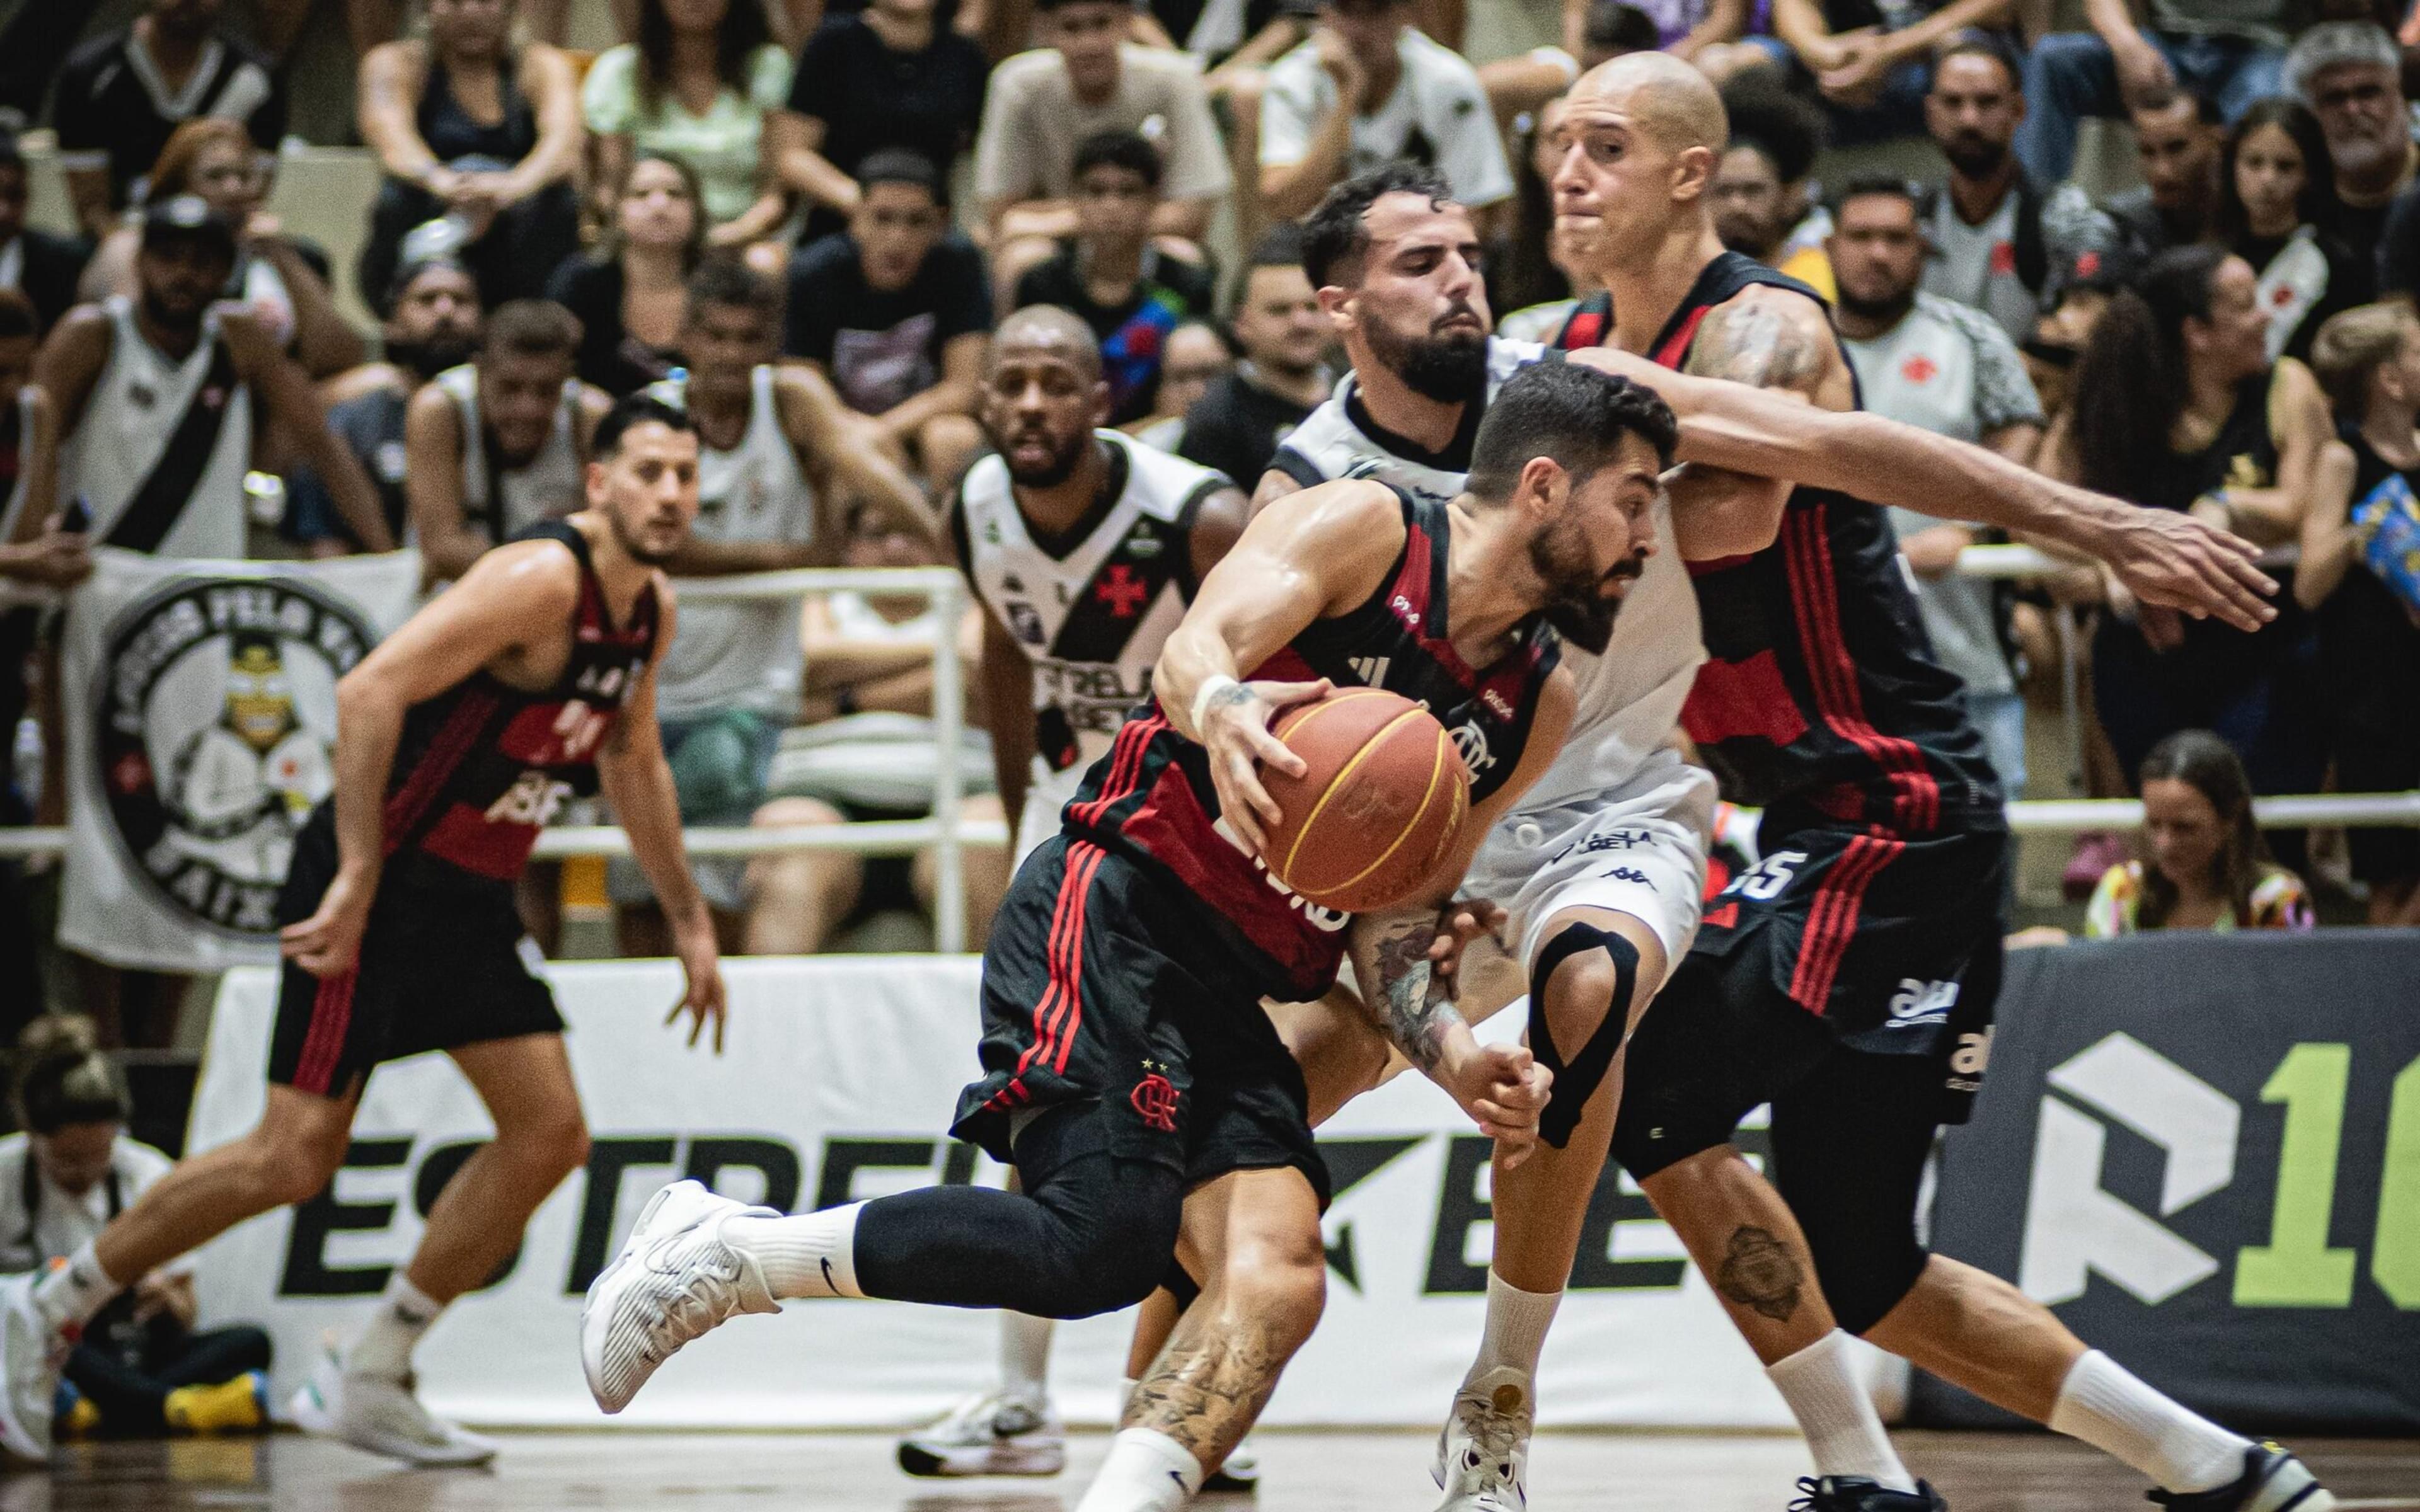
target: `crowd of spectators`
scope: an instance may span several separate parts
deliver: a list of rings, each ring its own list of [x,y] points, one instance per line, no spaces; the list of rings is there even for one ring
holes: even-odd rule
[[[2144,504],[2201,514],[2270,549],[2285,612],[2257,635],[2180,618],[2084,571],[2009,590],[1956,571],[1983,532],[1904,517],[1902,545],[1935,652],[1963,677],[1996,765],[2024,790],[2027,691],[2054,671],[2054,606],[2080,609],[2101,791],[2158,796],[2149,843],[2133,863],[2088,844],[2075,876],[2100,933],[2204,917],[2248,925],[2309,917],[2246,847],[2248,794],[2420,788],[2420,600],[2371,545],[2420,477],[2420,147],[2403,78],[2420,70],[2420,19],[2320,0],[2314,15],[2273,0],[2084,0],[2084,31],[2019,0],[1566,0],[1559,44],[1473,67],[1455,0],[622,0],[619,44],[593,54],[565,47],[565,6],[530,0],[350,0],[358,136],[380,170],[351,267],[279,223],[271,205],[298,7],[268,4],[247,37],[214,0],[147,0],[131,23],[85,37],[75,7],[19,0],[0,32],[0,346],[1,485],[19,496],[0,530],[0,714],[12,729],[40,691],[33,596],[86,570],[85,544],[19,467],[39,435],[71,436],[113,318],[191,326],[150,253],[175,242],[231,313],[256,402],[252,456],[284,518],[244,527],[255,550],[324,556],[412,539],[439,581],[517,527],[575,507],[588,429],[610,399],[652,385],[730,385],[762,366],[809,504],[707,533],[691,571],[911,557],[892,510],[941,499],[985,443],[973,414],[994,318],[1036,302],[1069,308],[1097,333],[1116,424],[1251,485],[1338,376],[1334,328],[1292,224],[1345,175],[1403,158],[1432,165],[1486,228],[1490,304],[1508,336],[1550,339],[1577,301],[1553,224],[1557,97],[1589,65],[1649,47],[1688,57],[1721,86],[1733,134],[1704,190],[1725,245],[1803,279],[1827,298],[1869,407]],[[800,823],[915,810],[886,750],[923,737],[936,625],[906,603],[833,596],[773,637],[772,677],[676,715],[697,747],[695,821]],[[716,899],[737,938],[814,949],[872,894],[931,902],[929,875],[889,886],[831,854],[732,869]],[[2280,855],[2383,921],[2420,922],[2420,842],[2384,830],[2279,842]],[[16,130],[53,131],[70,224],[29,227],[30,172]],[[1902,139],[1938,170],[1916,179],[1849,171],[1840,149]],[[2091,181],[2133,184],[2100,195],[2074,177],[2083,118],[2122,121]],[[29,770],[0,784],[14,821],[41,796]],[[784,729],[860,719],[854,737]]]

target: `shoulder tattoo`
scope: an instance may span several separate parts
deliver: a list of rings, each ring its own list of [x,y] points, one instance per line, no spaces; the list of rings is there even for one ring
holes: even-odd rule
[[[1684,370],[1694,375],[1726,379],[1765,389],[1806,390],[1822,376],[1825,355],[1818,336],[1776,300],[1758,299],[1723,305],[1711,312],[1693,344]]]

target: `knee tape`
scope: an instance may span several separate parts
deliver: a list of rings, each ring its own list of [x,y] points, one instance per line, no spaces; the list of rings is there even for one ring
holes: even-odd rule
[[[1554,1075],[1549,1102],[1541,1118],[1540,1136],[1557,1149],[1564,1148],[1580,1120],[1588,1102],[1607,1072],[1624,1036],[1637,983],[1639,951],[1623,936],[1582,922],[1562,927],[1541,949],[1529,981],[1529,1037],[1532,1053]],[[1545,1008],[1547,986],[1559,966],[1572,955],[1601,948],[1615,966],[1616,983],[1602,1022],[1568,1061],[1553,1041]]]

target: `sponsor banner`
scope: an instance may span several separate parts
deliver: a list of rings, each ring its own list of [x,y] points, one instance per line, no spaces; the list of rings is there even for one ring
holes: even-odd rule
[[[2409,1433],[2420,1428],[2420,931],[2343,930],[2308,935],[2177,933],[2010,952],[1987,1092],[1971,1125],[1947,1138],[1933,1229],[1939,1250],[2014,1280],[2093,1345],[2197,1411],[2247,1427]],[[1912,1408],[1916,1420],[1953,1427],[2004,1420],[1972,1397],[1920,1377]]]
[[[275,907],[296,831],[333,785],[336,681],[416,607],[421,567],[414,551],[307,563],[212,562],[163,558],[105,548],[95,551],[96,572],[70,596],[61,662],[70,821],[59,929],[61,944],[117,966],[195,973],[275,960]]]
[[[688,1173],[736,1197],[798,1211],[937,1182],[999,1182],[1004,1172],[972,1149],[940,1137],[962,1083],[974,1074],[976,962],[960,958],[835,958],[728,962],[732,1007],[727,1054],[690,1051],[663,1021],[680,980],[670,962],[580,963],[548,967],[572,1030],[566,1041],[595,1139],[591,1162],[538,1212],[518,1257],[496,1284],[463,1300],[431,1334],[418,1358],[425,1391],[438,1409],[488,1424],[598,1424],[576,1362],[581,1297],[659,1185]],[[1442,1417],[1481,1335],[1489,1243],[1488,1148],[1440,1092],[1407,1074],[1347,1110],[1324,1134],[1338,1197],[1326,1222],[1330,1283],[1326,1319],[1271,1403],[1272,1423],[1432,1426]],[[447,1060],[429,1056],[382,1069],[368,1082],[347,1166],[318,1200],[242,1225],[203,1252],[199,1284],[208,1321],[261,1320],[276,1336],[279,1386],[299,1384],[324,1333],[350,1330],[413,1244],[444,1181],[491,1129],[473,1094]],[[1590,1206],[1578,1272],[1545,1352],[1541,1395],[1547,1423],[1779,1427],[1787,1414],[1712,1295],[1635,1187],[1609,1174]],[[794,1302],[781,1318],[742,1318],[684,1351],[619,1421],[644,1425],[879,1426],[912,1423],[994,1379],[997,1328],[990,1314],[894,1303]],[[239,1136],[257,1120],[276,981],[268,971],[237,971],[223,985],[190,1139],[196,1151]],[[1054,1372],[1063,1412],[1078,1421],[1106,1421],[1126,1351],[1129,1316],[1063,1326]],[[1517,1033],[1520,1014],[1505,1012],[1489,1036]]]

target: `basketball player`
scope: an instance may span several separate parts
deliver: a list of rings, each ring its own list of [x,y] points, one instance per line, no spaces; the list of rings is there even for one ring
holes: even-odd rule
[[[1655,548],[1649,517],[1673,440],[1670,410],[1637,386],[1573,365],[1540,366],[1507,384],[1476,439],[1470,489],[1449,501],[1426,501],[1360,479],[1323,486],[1264,510],[1205,580],[1153,670],[1155,702],[1127,720],[1047,841],[1022,866],[992,933],[984,977],[985,1075],[962,1096],[956,1132],[1019,1167],[1027,1193],[939,1187],[796,1217],[747,1209],[685,1182],[659,1193],[590,1296],[582,1325],[582,1362],[600,1406],[617,1412],[678,1347],[739,1311],[772,1312],[783,1296],[873,1296],[1078,1318],[1136,1303],[1163,1282],[1181,1240],[1202,1290],[1143,1382],[1083,1507],[1175,1507],[1241,1439],[1322,1307],[1324,1166],[1310,1137],[1305,1082],[1259,1002],[1316,997],[1332,980],[1346,945],[1396,1043],[1499,1140],[1528,1142],[1544,1079],[1518,1046],[1481,1047],[1428,979],[1438,912],[1484,827],[1551,762],[1568,726],[1571,688],[1557,664],[1560,630],[1602,647],[1621,594]],[[1403,907],[1355,920],[1277,887],[1255,856],[1276,810],[1255,775],[1257,761],[1303,771],[1265,728],[1279,707],[1370,680],[1428,705],[1497,757],[1474,771],[1471,821],[1444,864]],[[1039,471],[1049,449],[1034,426],[1011,432],[1011,462]]]
[[[948,511],[955,558],[985,611],[981,668],[986,708],[1033,711],[1030,722],[1003,715],[994,722],[992,748],[1001,802],[1012,825],[1012,854],[1017,863],[1060,831],[1059,815],[1135,706],[1149,698],[1151,671],[1200,581],[1236,541],[1248,511],[1244,496],[1219,472],[1173,457],[1106,426],[1110,406],[1096,338],[1079,316],[1040,304],[1011,314],[995,333],[983,370],[980,415],[991,450],[968,471]],[[899,1464],[911,1475],[1053,1474],[1064,1467],[1064,1434],[1049,1405],[1047,1376],[1053,1319],[1007,1310],[1001,1314],[1001,1384],[899,1443]]]
[[[365,473],[331,433],[312,383],[241,307],[215,302],[238,254],[236,227],[203,200],[188,194],[147,207],[135,262],[137,294],[74,307],[53,330],[36,364],[35,379],[55,405],[62,445],[61,486],[71,501],[66,525],[98,544],[173,557],[239,559],[246,555],[246,476],[256,435],[274,429],[287,437],[323,478],[346,525],[368,550],[389,550],[394,543]]]
[[[1931,660],[1889,527],[1868,488],[1798,488],[1781,507],[1777,541],[1760,551],[1693,566],[1709,656],[1683,714],[1686,729],[1735,800],[1762,807],[1760,866],[1731,883],[1633,1039],[1611,1149],[1677,1230],[1806,1429],[1820,1475],[1804,1485],[1812,1512],[1923,1512],[1945,1504],[1900,1463],[1851,1367],[1846,1334],[1857,1334],[1998,1404],[2103,1448],[2157,1482],[2153,1501],[2195,1512],[2317,1512],[2334,1503],[2298,1458],[2211,1426],[2084,1346],[2050,1313],[1998,1278],[1923,1251],[1916,1231],[1919,1181],[1939,1124],[1963,1121],[1986,1066],[1999,972],[2008,839],[2000,792],[1954,679]],[[1825,410],[1855,408],[1855,384],[1819,299],[1803,285],[1722,247],[1708,220],[1707,185],[1728,130],[1715,90],[1684,63],[1651,53],[1606,63],[1575,86],[1557,139],[1557,218],[1609,292],[1582,304],[1563,340],[1607,345],[1675,368],[1795,393]],[[1769,1101],[1778,1194],[1729,1144],[1740,1116]],[[1993,498],[1958,499],[1976,519],[2023,528]]]
[[[671,592],[658,566],[681,545],[696,510],[696,438],[682,413],[643,394],[621,401],[599,425],[584,510],[491,552],[361,662],[340,683],[334,791],[301,834],[281,905],[285,968],[262,1122],[242,1139],[183,1162],[59,1269],[0,1288],[0,1434],[14,1454],[46,1458],[60,1345],[129,1283],[251,1216],[320,1194],[342,1165],[364,1082],[379,1063],[431,1049],[446,1050],[486,1102],[497,1133],[447,1184],[412,1255],[359,1335],[321,1363],[292,1406],[303,1427],[414,1464],[462,1465],[489,1459],[494,1445],[431,1416],[411,1394],[411,1353],[451,1299],[487,1281],[520,1243],[528,1216],[586,1156],[587,1138],[551,993],[524,963],[510,884],[563,798],[600,782],[673,918],[695,1039],[711,1024],[720,1041],[723,997],[711,926],[689,874],[653,713],[656,669],[675,626]]]
[[[581,330],[578,319],[557,303],[535,300],[508,301],[489,314],[479,354],[472,363],[443,370],[411,397],[405,417],[406,498],[411,527],[432,582],[457,579],[489,548],[540,521],[561,518],[584,506],[583,475],[592,433],[613,400],[572,376]]]

